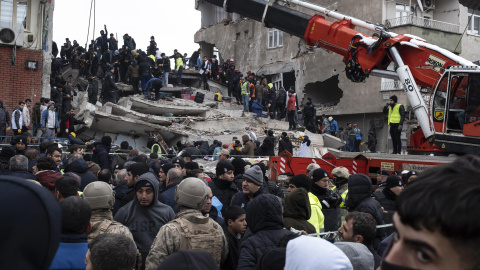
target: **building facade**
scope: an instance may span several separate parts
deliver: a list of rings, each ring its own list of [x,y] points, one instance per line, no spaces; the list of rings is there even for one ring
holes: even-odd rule
[[[317,108],[317,116],[324,114],[335,117],[340,126],[346,127],[347,123],[357,123],[364,134],[363,140],[366,141],[371,122],[376,128],[378,144],[377,151],[390,152],[391,146],[386,118],[381,111],[391,95],[398,95],[400,103],[406,105],[408,122],[413,126],[416,122],[403,90],[403,85],[397,81],[374,77],[369,77],[365,83],[354,83],[345,77],[345,66],[341,56],[322,49],[307,47],[302,39],[272,28],[266,28],[262,23],[246,18],[242,18],[237,14],[229,14],[223,8],[198,0],[195,7],[202,13],[202,28],[195,34],[195,42],[199,43],[203,54],[209,57],[217,50],[221,59],[233,58],[237,67],[243,72],[250,70],[258,75],[265,74],[271,83],[287,88],[295,86],[300,105],[304,103],[307,97],[311,97]],[[346,0],[342,1],[324,0],[311,0],[310,2],[362,20],[385,25],[393,32],[400,34],[411,34],[424,38],[428,42],[452,51],[469,60],[474,61],[480,59],[480,52],[464,48],[478,47],[479,40],[480,11],[469,10],[456,1],[446,0],[423,0],[421,7],[416,0]],[[411,128],[406,124],[402,136],[405,149]],[[313,15],[313,11],[300,7],[290,6],[306,14]],[[422,89],[428,103],[431,89]],[[372,35],[370,31],[357,27],[357,31]]]
[[[51,57],[51,22],[53,13],[53,0],[2,0],[0,4],[0,95],[5,107],[11,112],[18,102],[30,98],[34,102],[38,102],[42,94],[42,82],[45,81],[49,84]],[[49,95],[49,85],[44,92]],[[45,55],[50,55],[46,60]]]

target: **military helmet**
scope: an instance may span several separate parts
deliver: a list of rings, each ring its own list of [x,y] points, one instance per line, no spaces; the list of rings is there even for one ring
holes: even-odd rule
[[[91,210],[98,209],[110,209],[113,207],[115,200],[114,192],[108,183],[100,181],[96,181],[87,185],[84,189],[82,197],[87,201],[90,206]]]
[[[191,177],[185,179],[176,187],[175,194],[175,200],[178,205],[180,205],[195,209],[200,210],[202,209],[206,201],[208,196],[207,187],[203,181],[197,178]]]

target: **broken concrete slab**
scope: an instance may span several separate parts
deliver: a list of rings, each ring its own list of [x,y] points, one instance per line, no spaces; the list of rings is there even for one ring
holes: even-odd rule
[[[146,114],[140,113],[132,110],[128,110],[128,109],[122,106],[108,102],[102,107],[101,111],[111,114],[126,117],[137,120],[141,120],[150,123],[161,125],[172,125],[172,118],[166,118],[168,117]]]
[[[118,103],[128,109],[147,114],[158,115],[164,115],[168,113],[175,115],[184,115],[205,116],[205,113],[210,109],[204,106],[200,106],[196,103],[192,101],[182,100],[176,98],[175,103],[162,100],[156,101],[150,101],[145,99],[141,97],[128,97],[120,99]]]
[[[338,149],[344,146],[346,143],[338,138],[329,134],[322,134],[325,147],[330,148]]]

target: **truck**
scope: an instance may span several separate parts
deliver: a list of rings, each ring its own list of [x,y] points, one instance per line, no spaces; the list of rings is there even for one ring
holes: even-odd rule
[[[353,82],[360,83],[373,76],[398,80],[403,83],[406,95],[419,125],[412,131],[407,149],[409,153],[418,154],[434,153],[438,155],[480,153],[480,67],[468,60],[454,54],[419,37],[408,34],[391,33],[386,26],[351,17],[330,9],[299,0],[202,0],[214,5],[222,7],[228,12],[235,13],[263,23],[266,27],[275,28],[305,40],[306,44],[315,48],[323,48],[344,57],[346,77]],[[315,11],[313,16],[294,10],[295,5]],[[420,91],[420,87],[431,89],[425,101]],[[371,36],[356,30],[357,27],[373,31]]]

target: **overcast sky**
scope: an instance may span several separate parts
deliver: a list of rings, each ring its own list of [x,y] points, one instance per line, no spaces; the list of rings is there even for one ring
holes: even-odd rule
[[[123,35],[127,33],[134,38],[138,49],[146,50],[152,35],[154,36],[160,51],[173,55],[173,49],[178,49],[182,54],[186,52],[190,56],[199,46],[194,41],[194,33],[200,29],[200,12],[195,10],[195,0],[138,0],[134,1],[120,0],[96,0],[96,8],[95,39],[106,23],[109,34],[114,33],[119,41],[119,47],[123,45]],[[87,35],[91,0],[56,0],[53,21],[53,40],[57,43],[59,50],[67,37],[72,41],[76,40],[81,46],[85,46]],[[93,20],[93,9],[92,13],[89,40],[92,40]]]

